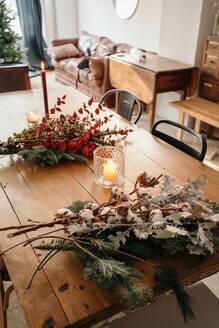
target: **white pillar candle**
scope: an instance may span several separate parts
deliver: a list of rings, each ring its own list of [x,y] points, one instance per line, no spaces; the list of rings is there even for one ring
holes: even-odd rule
[[[33,113],[33,112],[29,112],[26,114],[27,122],[30,124],[37,123],[39,120],[39,115]]]
[[[114,160],[110,159],[103,165],[103,175],[105,179],[109,181],[114,182],[117,180],[118,176],[118,169],[117,171],[118,166],[117,164]]]

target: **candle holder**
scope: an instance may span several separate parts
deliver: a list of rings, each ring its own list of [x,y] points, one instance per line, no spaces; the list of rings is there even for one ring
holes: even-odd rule
[[[96,149],[93,154],[94,158],[94,162],[95,182],[98,186],[105,188],[111,188],[115,186],[120,186],[124,183],[125,177],[125,156],[124,149],[122,148],[110,146],[101,146]]]
[[[38,115],[36,110],[32,110],[30,111],[26,111],[25,113],[28,126],[30,128],[34,127],[39,121],[40,118],[39,115]]]

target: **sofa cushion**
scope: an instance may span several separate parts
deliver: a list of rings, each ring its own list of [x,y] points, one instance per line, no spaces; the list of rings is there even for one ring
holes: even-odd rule
[[[64,66],[65,71],[73,75],[76,79],[78,75],[78,66],[79,62],[85,57],[81,57],[79,58],[69,58],[66,62]]]
[[[59,61],[63,59],[73,57],[77,57],[81,56],[81,53],[77,47],[71,43],[69,43],[67,44],[55,47],[52,47],[48,48],[47,52],[50,56],[54,58],[54,60]]]
[[[116,51],[116,47],[117,47],[116,43],[112,42],[111,40],[106,37],[101,37],[98,44],[95,55],[99,57],[105,57],[103,56],[114,54]]]
[[[83,54],[88,55],[87,50],[89,48],[91,52],[91,55],[94,55],[96,51],[96,50],[100,37],[95,35],[92,35],[84,31],[82,31],[80,36],[79,39],[78,45],[79,49]]]
[[[84,68],[86,69],[79,69],[78,74],[79,81],[84,84],[87,85],[89,84],[89,75],[90,73],[89,68]]]
[[[90,70],[90,74],[89,77],[90,81],[94,81],[97,85],[98,86],[102,85],[103,80],[104,68],[103,58],[97,57],[93,57],[91,58],[90,59],[89,66]]]

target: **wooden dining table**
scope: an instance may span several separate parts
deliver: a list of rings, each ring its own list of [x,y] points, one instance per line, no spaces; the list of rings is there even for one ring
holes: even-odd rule
[[[26,319],[28,327],[34,328],[43,327],[89,327],[125,311],[115,295],[108,295],[93,282],[85,280],[83,276],[83,267],[73,253],[60,253],[53,257],[36,276],[30,289],[26,288],[31,275],[44,256],[43,252],[33,248],[40,242],[34,242],[25,247],[21,246],[13,249],[3,256],[8,271]],[[67,206],[76,200],[94,200],[100,203],[108,200],[111,191],[97,186],[94,182],[93,164],[90,160],[87,164],[75,163],[65,163],[52,167],[48,167],[27,163],[15,155],[0,157],[0,227],[28,224],[29,220],[41,221],[46,222],[51,220],[58,209]],[[182,183],[188,178],[207,177],[209,182],[204,191],[207,198],[219,202],[219,173],[171,146],[157,139],[144,130],[132,125],[133,131],[127,138],[125,149],[125,190],[131,190],[138,174],[145,170],[149,175],[157,176],[161,174],[172,176],[178,185]],[[0,139],[4,139],[10,135],[26,127],[25,111],[29,108],[38,107],[39,113],[43,114],[41,89],[3,94],[0,98]],[[204,259],[180,256],[165,259],[161,254],[159,259],[160,263],[173,264],[177,269],[184,285],[190,285],[201,279],[219,271],[219,252]],[[49,88],[50,105],[54,103],[57,96],[67,95],[66,104],[63,109],[63,113],[70,113],[81,106],[88,98],[70,87],[61,86],[57,88]],[[0,232],[0,251],[37,235],[35,231],[12,238],[7,237],[8,232]],[[140,268],[144,274],[144,281],[150,286],[154,285],[152,268],[143,263]],[[111,124],[119,127],[130,126],[129,123],[115,114]],[[44,228],[41,233],[48,232],[48,228]]]

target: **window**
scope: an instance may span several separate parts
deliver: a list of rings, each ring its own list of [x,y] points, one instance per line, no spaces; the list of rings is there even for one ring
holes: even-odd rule
[[[15,17],[15,18],[11,23],[12,29],[20,36],[22,36],[20,24],[18,13],[16,2],[16,0],[6,0],[7,7],[11,9]]]

